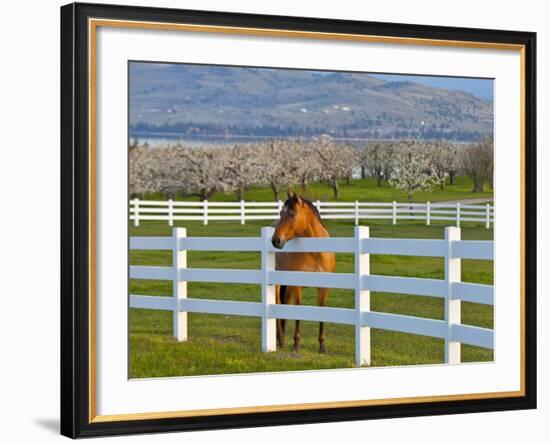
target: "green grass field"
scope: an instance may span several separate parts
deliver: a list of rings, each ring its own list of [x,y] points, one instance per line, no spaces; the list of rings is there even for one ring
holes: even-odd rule
[[[381,187],[377,187],[375,178],[352,179],[349,185],[342,182],[338,201],[350,201],[389,202],[393,201],[402,202],[407,202],[407,196],[404,191],[395,189],[385,181]],[[444,191],[437,187],[431,192],[419,192],[414,195],[414,201],[418,202],[435,201],[446,201],[473,198],[493,198],[493,192],[487,188],[481,193],[472,193],[472,180],[468,177],[458,176],[454,185],[448,185],[448,179]],[[313,182],[308,185],[304,195],[312,200],[329,201],[334,201],[332,189],[325,182]],[[245,192],[244,201],[273,201],[273,196],[271,189],[264,187],[254,187]],[[219,193],[212,196],[211,201],[237,201],[234,193]],[[153,194],[147,196],[147,199],[155,199],[166,200],[166,195]],[[198,200],[198,197],[177,197],[178,200]],[[279,198],[284,199],[286,194],[282,191]],[[296,190],[302,194],[301,189],[297,186]]]
[[[289,321],[287,327],[287,348],[271,353],[260,352],[260,319],[254,318],[189,313],[188,342],[176,343],[172,336],[172,312],[130,309],[130,374],[132,378],[337,368],[354,367],[354,327],[332,324],[325,324],[328,354],[318,354],[318,323],[302,321],[302,349],[300,353],[291,352],[294,321]],[[372,366],[409,365],[443,363],[443,341],[438,339],[372,329]],[[371,274],[435,278],[443,278],[443,259],[384,255],[371,255]],[[373,292],[371,296],[371,310],[376,311],[443,319],[443,299]],[[188,267],[256,269],[260,266],[260,253],[236,252],[188,252]],[[194,298],[247,301],[260,301],[260,287],[255,285],[204,283],[188,283],[188,296]],[[361,223],[370,226],[370,237],[411,238],[443,238],[445,224],[426,226],[419,222],[401,222],[395,227],[388,221],[370,221]],[[192,222],[176,223],[187,228],[187,236],[259,236],[261,227],[269,222],[252,222],[242,226],[237,222],[214,222],[207,226]],[[383,200],[404,200],[402,195],[387,187],[378,190],[373,183],[363,187],[352,180],[352,185],[342,187],[342,199]],[[462,281],[493,284],[493,261],[464,260],[462,266]],[[462,323],[493,328],[493,307],[462,302]],[[132,251],[130,257],[131,265],[171,265],[171,253],[162,251]],[[131,280],[130,286],[132,294],[171,295],[171,282],[159,281]],[[441,192],[418,194],[417,201],[466,198],[470,193],[470,184],[461,179],[458,185]],[[131,236],[162,236],[172,234],[166,222],[146,221],[139,227],[129,226]],[[464,224],[462,228],[462,239],[492,240],[493,231],[481,225]],[[328,306],[353,308],[354,296],[352,291],[332,289],[328,299]],[[490,350],[463,345],[462,361],[491,361],[494,355]],[[353,221],[327,221],[331,236],[353,236]],[[353,272],[353,254],[337,254],[337,272]],[[246,196],[247,200],[264,200],[266,189],[253,189]],[[303,304],[316,305],[315,289],[305,289]],[[319,192],[331,193],[319,185]],[[220,194],[218,201],[229,196]],[[312,184],[312,191],[318,187]]]

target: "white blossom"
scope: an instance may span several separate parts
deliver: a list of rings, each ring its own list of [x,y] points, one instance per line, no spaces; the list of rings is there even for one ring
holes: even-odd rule
[[[430,143],[426,147],[429,151],[434,173],[438,179],[442,190],[444,189],[445,182],[445,178],[452,175],[457,168],[458,162],[457,147],[445,142]]]
[[[130,194],[139,195],[142,197],[147,193],[156,192],[160,190],[158,176],[159,164],[155,149],[148,147],[136,145],[131,146],[129,156],[130,160],[129,175]]]
[[[244,200],[244,192],[252,186],[262,181],[262,161],[258,154],[259,150],[256,146],[249,144],[237,144],[228,150],[223,173],[223,178],[224,184],[227,190],[234,191],[238,200]]]
[[[391,170],[393,162],[393,153],[394,147],[391,143],[375,142],[367,144],[366,153],[364,156],[364,165],[370,172],[371,176],[375,177],[377,181],[377,186],[381,187],[384,179],[388,180],[391,174]]]
[[[389,182],[395,188],[403,190],[407,193],[408,201],[412,202],[414,193],[421,191],[430,191],[439,183],[439,179],[436,174],[431,159],[429,150],[422,144],[415,141],[401,143],[395,147],[393,152],[392,171]]]
[[[292,158],[291,141],[279,139],[265,142],[259,145],[257,149],[260,171],[260,183],[269,185],[273,193],[274,200],[278,200],[282,188],[286,188],[295,184],[297,180],[292,162]]]
[[[357,152],[353,147],[343,144],[336,144],[333,140],[328,137],[321,137],[314,142],[316,152],[319,159],[319,166],[320,178],[326,181],[333,190],[335,199],[339,198],[340,192],[339,181],[349,178],[352,174],[353,168],[358,162]]]
[[[485,182],[489,181],[492,187],[494,160],[494,151],[493,142],[491,139],[487,138],[482,141],[471,145],[465,148],[464,149],[461,156],[463,171],[472,178],[473,184],[473,192],[483,192]]]

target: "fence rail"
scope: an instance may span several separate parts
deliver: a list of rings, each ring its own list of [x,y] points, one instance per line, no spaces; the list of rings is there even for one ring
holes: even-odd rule
[[[391,220],[394,225],[401,220],[424,220],[427,226],[433,221],[452,221],[458,227],[464,222],[484,223],[488,230],[494,221],[494,206],[487,204],[433,203],[365,202],[356,201],[352,202],[328,202],[314,201],[315,205],[324,219],[353,219],[358,226],[360,220],[369,219],[384,219]],[[242,224],[254,220],[278,220],[283,201],[273,202],[212,202],[206,201],[198,202],[141,200],[136,198],[130,201],[130,218],[137,227],[141,221],[150,220],[164,220],[172,227],[175,221],[201,221],[205,225],[212,221],[238,221]]]
[[[356,365],[370,365],[370,328],[376,328],[445,339],[445,363],[460,363],[460,343],[493,348],[494,330],[460,324],[461,300],[493,306],[494,300],[493,286],[461,282],[461,259],[493,260],[493,241],[464,241],[460,239],[460,227],[446,227],[444,240],[422,239],[392,239],[370,238],[368,226],[356,226],[353,238],[300,238],[288,242],[283,251],[293,253],[327,251],[339,253],[353,253],[355,257],[355,273],[337,273],[281,271],[275,269],[275,254],[281,251],[272,247],[271,238],[275,229],[271,227],[262,227],[262,236],[232,238],[186,237],[186,228],[174,228],[172,237],[130,237],[130,250],[172,250],[174,264],[170,267],[146,266],[130,266],[130,278],[174,281],[172,297],[130,294],[130,307],[172,311],[174,335],[178,341],[187,341],[187,312],[260,317],[262,322],[261,347],[264,352],[276,350],[276,319],[288,319],[330,322],[355,326]],[[443,257],[445,261],[445,279],[432,279],[374,275],[370,274],[370,254],[382,254]],[[445,315],[443,320],[376,312],[370,310],[370,291],[376,291],[443,298],[445,303]],[[275,285],[352,289],[355,293],[354,309],[275,304]],[[187,267],[187,255],[188,250],[217,251],[256,251],[262,254],[261,268],[257,270],[239,269],[204,269]],[[221,301],[188,298],[187,282],[212,282],[257,284],[261,286],[262,302]]]

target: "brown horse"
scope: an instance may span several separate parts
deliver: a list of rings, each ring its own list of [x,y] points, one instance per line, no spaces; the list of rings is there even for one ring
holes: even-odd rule
[[[280,213],[280,218],[276,223],[276,229],[271,241],[275,248],[282,249],[287,241],[300,237],[330,237],[328,231],[321,219],[319,212],[310,201],[289,191],[287,199]],[[302,253],[276,253],[276,269],[288,271],[333,272],[335,268],[335,254],[327,252],[313,253],[306,252]],[[292,286],[276,286],[276,303],[301,305],[302,300],[302,287]],[[277,338],[280,348],[284,346],[286,320],[280,318],[277,322]],[[294,351],[299,351],[301,338],[300,329],[300,321],[296,320],[294,336]],[[329,288],[318,288],[318,305],[325,306],[329,292]],[[324,329],[324,324],[320,321],[319,332],[319,338],[320,352],[326,352]]]

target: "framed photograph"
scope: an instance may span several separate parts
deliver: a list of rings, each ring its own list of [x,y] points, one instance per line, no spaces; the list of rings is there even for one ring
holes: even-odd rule
[[[72,4],[61,7],[61,351],[61,434],[71,437],[289,424],[536,408],[536,246],[535,33],[89,4]]]

